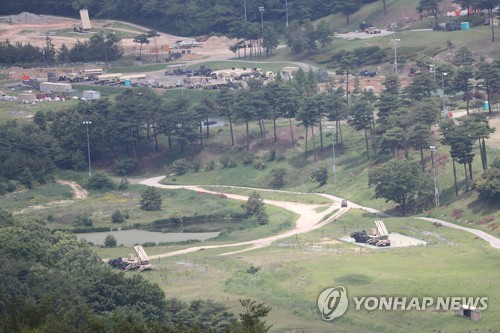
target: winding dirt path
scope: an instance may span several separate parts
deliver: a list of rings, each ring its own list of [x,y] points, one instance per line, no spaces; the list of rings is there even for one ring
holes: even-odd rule
[[[88,192],[84,189],[77,183],[73,181],[57,180],[56,182],[59,184],[63,185],[67,185],[71,187],[74,195],[75,200],[76,199],[83,199],[87,197],[88,196]]]
[[[289,231],[276,235],[258,239],[236,243],[206,246],[198,246],[154,256],[150,256],[151,259],[169,257],[194,252],[203,249],[208,249],[245,246],[249,246],[241,250],[224,253],[219,255],[226,255],[239,253],[268,246],[275,241],[299,234],[308,232],[319,228],[329,223],[347,211],[349,207],[341,208],[339,202],[334,202],[325,210],[319,213],[315,211],[316,208],[321,207],[326,205],[317,205],[271,200],[264,200],[265,203],[289,210],[299,216],[293,229]],[[140,181],[139,184],[167,189],[186,189],[201,192],[216,194],[221,192],[210,191],[198,186],[182,185],[165,185],[158,183],[166,176],[161,176]],[[241,195],[224,193],[228,198],[245,201],[249,197]],[[327,219],[324,218],[337,209],[340,209]]]
[[[359,205],[352,202],[348,202],[348,207],[341,208],[340,203],[343,199],[329,194],[313,193],[324,197],[332,201],[330,207],[323,212],[317,213],[315,209],[326,205],[316,205],[270,200],[263,200],[267,204],[274,205],[291,211],[299,216],[293,229],[284,233],[263,238],[242,242],[227,244],[191,247],[185,249],[153,256],[149,258],[155,259],[185,254],[207,249],[238,247],[241,246],[249,246],[241,250],[222,253],[218,256],[230,255],[268,246],[275,241],[299,234],[308,232],[322,227],[347,212],[349,208],[354,208],[363,210],[382,217],[388,217],[392,216],[376,209]],[[442,220],[432,218],[416,217],[432,223],[437,222],[445,226],[471,233],[488,242],[493,248],[500,249],[500,239],[480,230],[464,227]],[[166,176],[160,176],[139,181],[138,183],[144,185],[167,189],[186,189],[201,192],[216,194],[220,194],[222,192],[211,191],[196,185],[164,185],[159,183]],[[215,186],[211,185],[211,187],[221,187],[253,189],[261,191],[279,192],[286,193],[305,194],[300,192],[274,190],[232,186]],[[248,196],[224,193],[229,198],[239,200],[247,200]],[[330,217],[325,219],[327,215],[335,211],[336,209],[340,209]]]

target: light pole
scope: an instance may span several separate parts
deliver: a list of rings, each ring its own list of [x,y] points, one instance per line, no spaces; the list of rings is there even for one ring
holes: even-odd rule
[[[436,151],[436,147],[434,146],[430,146],[431,157],[433,170],[434,180],[434,186],[435,204],[437,208],[439,205],[439,192],[438,188],[437,179],[436,166],[434,158],[434,154]]]
[[[260,13],[261,19],[261,35],[263,38],[263,13],[265,10],[263,6],[259,6],[258,9]]]
[[[285,0],[285,4],[286,18],[286,31],[288,32],[289,21],[288,18],[288,4],[287,0]]]
[[[396,38],[394,38],[390,40],[392,41],[390,42],[394,43],[394,62],[396,77],[398,74],[397,55],[397,43],[401,42],[400,41],[400,39]]]
[[[446,97],[445,93],[444,78],[447,74],[446,72],[442,72],[441,74],[442,78],[442,82],[443,98],[443,117],[447,116],[446,115]]]
[[[89,177],[91,177],[91,166],[90,149],[89,132],[89,125],[93,124],[92,123],[91,121],[83,121],[83,124],[86,125],[87,142],[88,150],[88,157],[89,173]]]
[[[335,150],[335,146],[334,133],[335,127],[333,126],[327,126],[327,129],[331,129],[332,131],[332,145],[333,163],[333,167],[334,183],[336,183],[336,165]]]
[[[261,19],[261,45],[260,52],[262,52],[263,47],[262,43],[263,44],[264,33],[263,30],[264,29],[263,22],[263,14],[264,10],[265,10],[263,6],[259,6],[258,9],[260,13]]]

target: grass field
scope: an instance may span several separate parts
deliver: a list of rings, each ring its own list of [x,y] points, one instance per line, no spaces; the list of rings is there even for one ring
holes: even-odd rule
[[[242,254],[242,260],[235,257],[214,257],[219,251],[208,250],[174,258],[164,259],[155,264],[158,269],[143,275],[152,281],[159,283],[169,297],[181,297],[185,299],[208,298],[224,302],[235,311],[239,311],[237,299],[250,297],[274,307],[268,321],[274,324],[272,332],[289,332],[296,329],[306,332],[373,332],[374,328],[377,332],[466,331],[492,332],[500,325],[499,308],[500,293],[497,269],[493,269],[500,258],[500,254],[484,242],[476,239],[469,234],[446,228],[436,228],[431,223],[410,219],[384,219],[388,230],[427,240],[431,245],[424,247],[389,249],[367,249],[335,240],[353,230],[373,227],[373,216],[351,210],[348,214],[323,228],[278,242],[267,248]],[[452,312],[420,311],[355,311],[351,304],[346,314],[330,323],[321,321],[316,305],[316,297],[324,288],[342,285],[347,288],[349,296],[445,296],[489,296],[489,308],[482,313],[481,321],[477,322],[455,317]],[[245,272],[252,264],[260,269],[255,275]]]

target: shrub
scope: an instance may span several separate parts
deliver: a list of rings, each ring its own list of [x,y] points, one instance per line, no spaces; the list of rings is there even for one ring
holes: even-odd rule
[[[117,242],[116,238],[112,235],[107,235],[104,241],[104,247],[108,248],[112,248],[117,246]]]
[[[252,165],[255,169],[260,170],[262,170],[266,168],[266,165],[264,161],[260,159],[255,159],[252,163]]]
[[[140,207],[142,210],[149,211],[154,211],[161,210],[162,200],[161,194],[159,192],[155,187],[148,187],[143,193],[141,197],[140,203]]]
[[[266,157],[267,157],[267,161],[270,162],[274,161],[276,157],[276,152],[274,149],[272,150],[268,153]]]
[[[279,188],[284,186],[285,182],[286,170],[283,168],[276,168],[271,171],[271,187],[275,188]]]
[[[112,215],[111,217],[112,223],[116,223],[116,224],[124,222],[126,217],[125,216],[120,210],[115,210]]]
[[[462,210],[460,209],[454,209],[452,213],[452,217],[458,220],[459,219],[460,219],[462,214]]]
[[[253,265],[252,265],[247,269],[247,273],[252,274],[253,274],[257,273],[260,269],[261,268],[257,266],[257,267]]]
[[[88,213],[84,213],[82,214],[78,214],[75,219],[75,223],[74,221],[75,226],[91,227],[93,226],[93,222],[91,217]]]
[[[242,164],[245,165],[251,165],[253,163],[255,156],[254,154],[249,154],[245,156],[244,156],[242,160]]]
[[[216,165],[216,162],[214,160],[210,160],[212,161],[209,161],[205,168],[206,171],[210,171],[215,169]]]
[[[127,158],[116,161],[113,167],[113,171],[117,174],[121,176],[123,176],[127,175],[134,169],[136,161],[134,159],[130,158]]]
[[[232,156],[228,155],[225,155],[220,158],[220,161],[219,161],[223,168],[232,168],[237,166],[237,162]]]
[[[263,200],[258,192],[254,191],[253,191],[251,195],[249,197],[246,203],[245,208],[246,216],[249,217],[254,215],[259,211],[263,209],[264,204]]]
[[[198,172],[202,169],[203,165],[201,161],[199,160],[194,160],[192,163],[192,167],[194,172]]]
[[[326,184],[328,179],[328,172],[326,168],[327,167],[322,167],[314,170],[312,170],[311,175],[312,178],[319,183],[319,186],[322,186]]]
[[[87,182],[87,188],[93,190],[111,190],[115,188],[115,185],[111,179],[105,174],[100,172],[96,172],[91,176]]]
[[[482,177],[476,180],[475,185],[476,190],[479,194],[481,198],[488,200],[493,200],[495,201],[500,199],[500,168],[491,168],[484,171]]]
[[[8,192],[12,192],[16,190],[17,188],[17,184],[15,180],[10,180],[7,182],[7,186],[6,189]]]
[[[171,167],[172,172],[173,172],[178,175],[182,175],[188,173],[191,168],[190,162],[183,158],[175,160],[172,164]]]
[[[127,178],[125,177],[123,178],[122,178],[118,187],[118,190],[122,191],[128,189],[129,182]]]

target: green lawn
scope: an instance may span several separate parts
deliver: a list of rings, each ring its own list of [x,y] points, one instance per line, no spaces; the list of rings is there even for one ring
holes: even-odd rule
[[[454,332],[469,331],[492,332],[500,325],[499,308],[500,293],[497,263],[500,258],[500,253],[469,234],[443,227],[437,228],[430,223],[411,219],[384,219],[389,230],[403,233],[430,241],[431,245],[424,247],[381,249],[369,250],[335,240],[351,230],[373,226],[373,217],[354,210],[323,228],[278,242],[270,247],[241,254],[242,260],[235,257],[214,257],[219,251],[206,250],[179,257],[163,260],[157,264],[157,270],[143,274],[150,280],[159,283],[168,296],[186,299],[207,298],[223,302],[235,312],[239,311],[237,299],[251,298],[273,307],[268,321],[274,325],[271,332],[288,332],[297,328],[307,332],[374,332],[433,332]],[[323,322],[316,307],[316,298],[323,289],[339,285],[346,287],[349,296],[432,296],[489,296],[489,308],[482,313],[481,321],[477,322],[455,317],[452,312],[420,311],[355,311],[352,303],[345,315],[331,322]],[[260,271],[253,275],[245,272],[250,265],[260,267]]]

